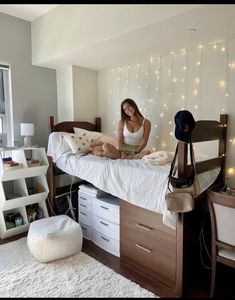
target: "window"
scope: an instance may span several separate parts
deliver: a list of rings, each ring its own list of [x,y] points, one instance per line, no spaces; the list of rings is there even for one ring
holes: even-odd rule
[[[0,64],[0,133],[6,133],[7,135],[7,145],[9,146],[13,146],[14,144],[13,120],[12,107],[10,83],[10,70],[9,66]]]

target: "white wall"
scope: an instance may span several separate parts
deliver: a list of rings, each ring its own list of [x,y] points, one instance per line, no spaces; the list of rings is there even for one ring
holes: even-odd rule
[[[33,143],[36,143],[42,146],[47,146],[48,134],[48,116],[53,115],[57,116],[56,74],[55,70],[33,66],[31,60],[31,33],[30,22],[25,21],[0,13],[0,39],[1,43],[0,50],[0,63],[9,64],[11,68],[12,86],[13,115],[14,121],[14,140],[23,143],[23,137],[20,136],[20,123],[25,122],[33,122],[35,125],[35,135],[33,138]]]
[[[74,104],[74,119],[77,120],[94,122],[95,119],[98,115],[98,73],[99,72],[79,67],[73,66],[73,82]]]
[[[57,98],[58,118],[58,122],[66,121],[70,121],[74,120],[74,108],[73,87],[73,74],[72,70],[73,70],[72,66],[67,65],[69,66],[59,67],[58,67],[56,71],[57,85]],[[54,121],[57,122],[57,120]]]
[[[124,98],[129,97],[135,100],[144,115],[151,120],[152,126],[148,147],[154,150],[164,149],[174,151],[176,141],[174,133],[174,116],[178,110],[185,109],[189,110],[193,113],[195,120],[204,119],[212,119],[219,120],[220,114],[229,113],[228,136],[228,140],[227,173],[228,181],[235,185],[235,107],[234,103],[235,93],[235,39],[230,41],[216,45],[204,45],[204,48],[190,49],[188,51],[160,57],[156,56],[133,64],[107,69],[99,72],[99,113],[102,118],[102,130],[106,133],[112,136],[117,136],[117,124],[120,117],[120,103]],[[217,150],[212,142],[209,146],[202,142],[202,145],[196,145],[196,153],[201,153],[206,154],[212,157]]]

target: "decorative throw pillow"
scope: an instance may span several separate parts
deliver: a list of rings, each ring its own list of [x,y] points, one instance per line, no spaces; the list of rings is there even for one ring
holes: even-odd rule
[[[87,154],[89,151],[90,143],[90,139],[88,138],[86,133],[81,133],[83,134],[70,134],[64,135],[64,138],[68,144],[73,154]]]
[[[90,140],[90,143],[94,140],[99,138],[104,135],[102,134],[104,133],[99,132],[86,130],[81,128],[74,127],[73,129],[74,129],[75,134],[79,135],[84,134],[86,134],[86,138]]]

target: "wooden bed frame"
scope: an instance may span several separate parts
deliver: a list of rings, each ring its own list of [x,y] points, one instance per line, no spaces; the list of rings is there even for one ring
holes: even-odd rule
[[[178,214],[176,230],[170,228],[162,223],[162,215],[146,209],[138,207],[124,200],[120,200],[120,261],[130,264],[153,278],[162,282],[174,290],[177,297],[182,297],[187,280],[190,273],[194,273],[200,264],[199,247],[199,234],[202,224],[204,211],[207,209],[206,204],[206,190],[195,198],[195,208],[192,212]],[[226,145],[227,141],[227,124],[228,116],[224,114],[220,116],[220,121],[202,120],[197,122],[192,134],[192,142],[195,143],[207,141],[219,140],[218,157],[201,162],[196,163],[197,174],[221,167],[220,173],[213,186],[219,184],[223,185],[225,181]],[[50,133],[54,131],[62,131],[73,132],[73,127],[78,127],[94,131],[101,131],[101,122],[100,118],[96,118],[94,125],[88,122],[64,122],[54,125],[54,120],[51,115],[49,118],[49,129]],[[178,169],[179,177],[185,177],[190,170],[187,160],[188,154],[188,145],[179,141]],[[55,208],[55,197],[56,193],[55,182],[55,166],[49,156],[49,174],[50,202],[53,208]]]

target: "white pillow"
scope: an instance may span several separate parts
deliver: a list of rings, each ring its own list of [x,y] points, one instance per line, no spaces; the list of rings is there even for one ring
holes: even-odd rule
[[[103,133],[99,132],[86,130],[81,128],[74,127],[73,129],[74,129],[75,134],[79,135],[84,134],[86,134],[86,138],[90,140],[90,142],[91,142],[96,139],[101,138],[99,137],[103,136]]]
[[[65,142],[64,136],[68,134],[69,133],[63,132],[51,132],[49,136],[48,142],[47,155],[52,157],[53,158],[53,162],[55,162],[63,153],[71,151],[70,150],[70,148],[66,141]]]
[[[70,148],[72,153],[75,154],[87,154],[89,151],[90,144],[91,142],[86,133],[78,134],[80,135],[71,133],[64,135],[65,142],[66,141]]]

